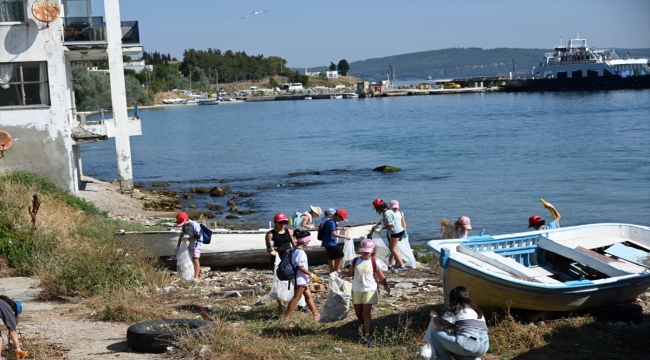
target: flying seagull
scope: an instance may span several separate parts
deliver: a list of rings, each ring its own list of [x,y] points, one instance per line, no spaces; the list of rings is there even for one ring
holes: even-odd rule
[[[249,16],[258,14],[264,12],[269,12],[266,10],[262,10],[264,11],[255,11],[248,14],[241,19],[244,19]]]

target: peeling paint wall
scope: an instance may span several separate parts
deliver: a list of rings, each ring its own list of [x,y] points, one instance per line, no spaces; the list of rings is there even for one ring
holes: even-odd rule
[[[0,62],[9,62],[14,63],[23,62],[46,61],[47,65],[51,106],[0,107],[0,130],[6,131],[12,136],[13,146],[5,152],[5,157],[0,160],[0,173],[15,170],[29,170],[53,180],[57,185],[76,194],[78,187],[78,172],[76,167],[78,154],[73,148],[74,142],[71,136],[74,119],[72,115],[72,85],[69,64],[65,57],[63,43],[63,25],[60,19],[47,25],[34,19],[30,11],[35,0],[27,0],[26,7],[27,22],[22,24],[0,24]]]

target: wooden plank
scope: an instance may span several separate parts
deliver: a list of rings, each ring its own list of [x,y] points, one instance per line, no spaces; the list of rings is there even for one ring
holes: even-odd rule
[[[588,254],[566,246],[540,235],[537,244],[541,248],[563,256],[590,267],[610,277],[615,277],[629,275],[630,273],[616,268],[601,260]]]
[[[575,249],[583,253],[607,263],[615,262],[616,260],[593,251],[589,249],[585,248],[581,246],[579,246]]]

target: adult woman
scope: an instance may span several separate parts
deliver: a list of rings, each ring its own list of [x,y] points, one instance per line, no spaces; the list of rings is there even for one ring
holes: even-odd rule
[[[382,219],[378,225],[382,225],[387,232],[389,237],[389,249],[391,253],[391,257],[395,260],[397,266],[394,270],[406,270],[401,257],[397,248],[398,243],[404,234],[404,229],[401,220],[401,216],[398,216],[394,211],[390,210],[388,205],[381,199],[378,198],[373,201],[373,207],[378,214],[382,215]],[[393,270],[392,265],[389,269]]]
[[[438,317],[434,311],[432,321],[436,327],[431,334],[431,343],[439,360],[451,360],[452,356],[457,360],[474,360],[486,353],[489,347],[489,343],[488,330],[484,316],[482,312],[475,303],[471,300],[469,292],[464,286],[459,286],[451,290],[449,296],[450,308],[442,317]],[[445,329],[455,329],[454,333],[447,332]]]
[[[275,265],[275,252],[281,256],[286,255],[291,248],[296,246],[292,230],[286,228],[288,224],[288,219],[286,215],[282,213],[278,213],[274,215],[274,228],[266,234],[265,239],[267,251],[273,255],[271,264]],[[282,301],[278,301],[278,306],[279,310],[284,310],[284,304]]]

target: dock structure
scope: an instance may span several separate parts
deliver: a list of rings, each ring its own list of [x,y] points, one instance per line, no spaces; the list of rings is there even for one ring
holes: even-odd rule
[[[416,88],[410,89],[388,89],[378,92],[374,92],[369,96],[364,96],[367,98],[377,98],[401,96],[432,95],[458,94],[479,93],[503,91],[504,89],[500,87],[469,87],[463,88],[446,89],[442,88],[434,89],[420,89]],[[236,96],[235,99],[249,102],[266,101],[295,100],[304,100],[305,96],[310,96],[313,100],[322,99],[329,99],[336,93],[312,94],[304,94],[263,95],[257,96]]]

